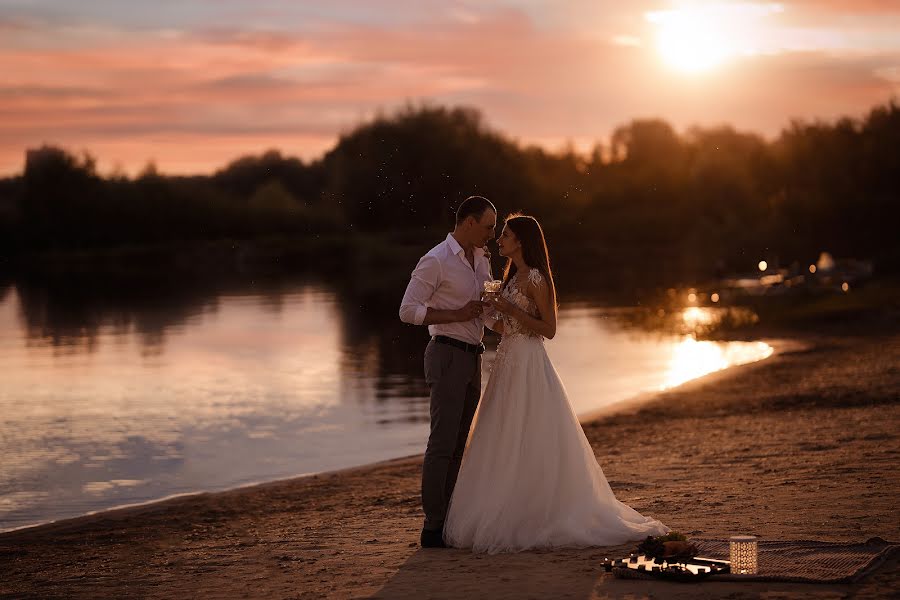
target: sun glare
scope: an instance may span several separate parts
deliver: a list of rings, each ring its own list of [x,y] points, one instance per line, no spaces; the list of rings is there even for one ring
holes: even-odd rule
[[[695,10],[663,11],[658,21],[657,46],[664,61],[677,70],[688,72],[706,71],[724,62],[730,53],[727,40],[716,29],[713,19]]]
[[[656,45],[661,58],[673,69],[687,73],[698,73],[710,71],[737,55],[749,55],[757,53],[753,29],[758,18],[784,10],[777,4],[733,3],[714,2],[700,3],[681,2],[676,8],[647,12],[644,17],[656,27]]]

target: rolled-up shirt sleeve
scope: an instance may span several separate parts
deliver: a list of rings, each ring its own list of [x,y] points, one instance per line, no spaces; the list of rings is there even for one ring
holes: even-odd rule
[[[401,303],[399,314],[401,321],[415,325],[422,325],[425,319],[429,302],[440,281],[441,269],[439,260],[434,255],[425,255],[420,260],[413,272]]]

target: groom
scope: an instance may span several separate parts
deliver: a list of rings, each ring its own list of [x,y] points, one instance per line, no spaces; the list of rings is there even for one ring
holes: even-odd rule
[[[472,196],[463,201],[457,210],[455,228],[445,239],[421,258],[413,272],[402,301],[399,313],[402,321],[413,325],[427,325],[432,337],[425,350],[424,361],[425,378],[430,390],[431,428],[425,454],[422,478],[422,500],[425,520],[420,542],[422,547],[445,547],[442,532],[449,501],[455,485],[469,431],[481,393],[481,360],[484,323],[482,312],[485,305],[480,300],[484,281],[492,279],[490,261],[483,248],[495,233],[497,210],[490,201],[480,196]]]

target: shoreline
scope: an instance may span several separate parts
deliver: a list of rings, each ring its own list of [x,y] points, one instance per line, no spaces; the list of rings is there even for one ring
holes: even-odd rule
[[[598,420],[616,415],[620,413],[628,414],[658,400],[660,396],[672,391],[688,392],[695,386],[711,385],[735,375],[735,370],[751,369],[786,353],[810,350],[813,346],[812,342],[805,342],[798,338],[762,336],[758,338],[751,338],[747,340],[715,340],[719,341],[750,341],[766,343],[773,349],[772,353],[761,359],[716,370],[686,381],[675,386],[659,390],[646,391],[637,395],[585,413],[579,416],[580,423],[584,426]]]
[[[346,472],[372,468],[400,461],[422,459],[424,454],[417,453],[338,469],[291,475],[274,479],[247,483],[229,488],[183,492],[149,500],[113,506],[73,516],[26,525],[0,531],[0,542],[4,535],[31,529],[64,525],[72,521],[84,522],[91,517],[102,517],[106,514],[132,510],[152,509],[152,505],[165,503],[193,497],[230,492],[275,484],[282,484],[315,476],[336,475]],[[729,376],[733,370],[753,366],[774,358],[779,354],[805,348],[808,344],[789,338],[762,338],[751,340],[768,344],[773,349],[772,353],[761,359],[716,370],[663,390],[649,390],[577,416],[582,426],[602,418],[639,409],[643,405],[654,402],[657,396],[671,390],[679,390],[700,382],[712,383],[720,378]]]
[[[892,598],[900,589],[900,558],[895,556],[862,583],[833,585],[707,583],[689,586],[664,582],[616,580],[601,571],[602,558],[632,552],[634,544],[608,548],[559,549],[488,556],[457,549],[427,550],[417,547],[421,516],[418,492],[421,454],[347,469],[111,511],[0,534],[0,595],[90,598],[144,597],[405,598],[482,597],[486,598],[557,597],[593,598],[655,597],[678,598],[757,598],[768,592],[784,598],[851,597]],[[621,406],[611,415],[582,417],[583,428],[617,497],[643,514],[653,516],[690,537],[723,538],[736,533],[755,534],[764,539],[863,541],[874,536],[900,541],[896,510],[900,484],[895,465],[900,457],[900,331],[893,321],[887,326],[859,327],[853,336],[842,329],[796,336],[800,345],[789,348],[779,342],[770,358],[719,371],[654,394],[652,401]],[[788,330],[753,338],[795,340]]]

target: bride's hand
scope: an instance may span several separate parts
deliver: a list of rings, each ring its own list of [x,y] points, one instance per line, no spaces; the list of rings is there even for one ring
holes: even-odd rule
[[[506,314],[510,314],[517,307],[506,299],[498,296],[490,301],[490,305],[498,312]]]

